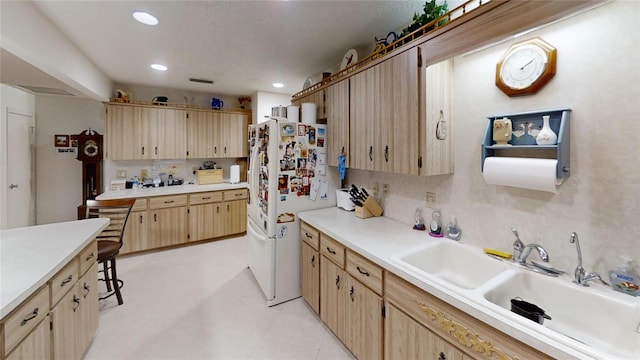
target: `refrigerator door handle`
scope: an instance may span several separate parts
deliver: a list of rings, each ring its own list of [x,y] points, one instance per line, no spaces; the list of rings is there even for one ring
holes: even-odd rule
[[[260,231],[256,230],[256,226],[255,226],[253,221],[249,220],[247,230],[250,234],[253,237],[260,240],[260,241],[265,242],[276,238],[275,235],[271,236],[268,236]]]
[[[258,192],[258,183],[260,167],[260,164],[257,164],[257,154],[259,153],[259,149],[257,143],[252,150],[250,162],[250,173],[249,194],[250,198],[249,202],[257,205],[259,204],[257,200]]]

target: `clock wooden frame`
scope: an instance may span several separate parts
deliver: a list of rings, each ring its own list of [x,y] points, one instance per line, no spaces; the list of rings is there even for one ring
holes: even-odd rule
[[[499,60],[496,66],[495,84],[499,88],[507,95],[511,97],[516,96],[535,94],[553,78],[556,72],[556,66],[557,52],[556,48],[552,46],[540,38],[534,38],[529,40],[524,41],[513,44],[509,48]],[[547,55],[547,61],[542,72],[539,76],[526,86],[522,88],[514,88],[506,84],[503,80],[501,74],[505,60],[515,52],[522,50],[525,46],[528,47],[533,46],[538,48]]]

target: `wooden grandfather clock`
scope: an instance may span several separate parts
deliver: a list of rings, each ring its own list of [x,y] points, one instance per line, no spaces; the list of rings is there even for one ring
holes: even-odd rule
[[[82,203],[78,208],[78,219],[84,219],[86,214],[86,200],[93,199],[102,192],[103,187],[102,185],[103,135],[101,135],[94,130],[90,128],[78,134],[71,137],[77,140],[77,160],[82,161]]]

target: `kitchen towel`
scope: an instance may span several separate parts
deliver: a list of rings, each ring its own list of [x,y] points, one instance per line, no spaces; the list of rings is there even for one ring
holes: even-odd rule
[[[231,165],[230,168],[230,182],[231,184],[235,184],[240,182],[240,166],[238,165]]]
[[[317,108],[315,103],[302,103],[302,123],[307,123],[311,124],[316,123],[316,116]]]
[[[299,122],[299,107],[294,105],[292,105],[287,107],[287,121],[292,122]]]
[[[556,178],[557,159],[528,158],[508,157],[487,157],[484,163],[483,176],[486,183],[491,184],[523,188],[556,193],[559,185],[561,185],[562,180]]]

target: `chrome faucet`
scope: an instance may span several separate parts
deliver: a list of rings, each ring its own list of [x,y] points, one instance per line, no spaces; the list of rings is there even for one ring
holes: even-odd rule
[[[513,255],[513,259],[517,261],[520,257],[524,248],[524,243],[520,240],[519,235],[516,229],[515,228],[511,228],[511,230],[516,237],[516,239],[513,244],[513,250],[514,248]]]
[[[572,232],[570,239],[570,243],[575,243],[577,251],[578,257],[578,264],[576,268],[573,282],[576,284],[587,287],[589,286],[588,282],[594,280],[599,280],[606,285],[609,285],[595,272],[588,272],[583,268],[582,263],[582,257],[577,232]]]
[[[541,246],[537,244],[529,244],[525,246],[517,260],[521,265],[525,265],[527,259],[530,254],[532,249],[536,249],[540,257],[544,262],[548,262],[549,261],[549,257],[547,251]]]

